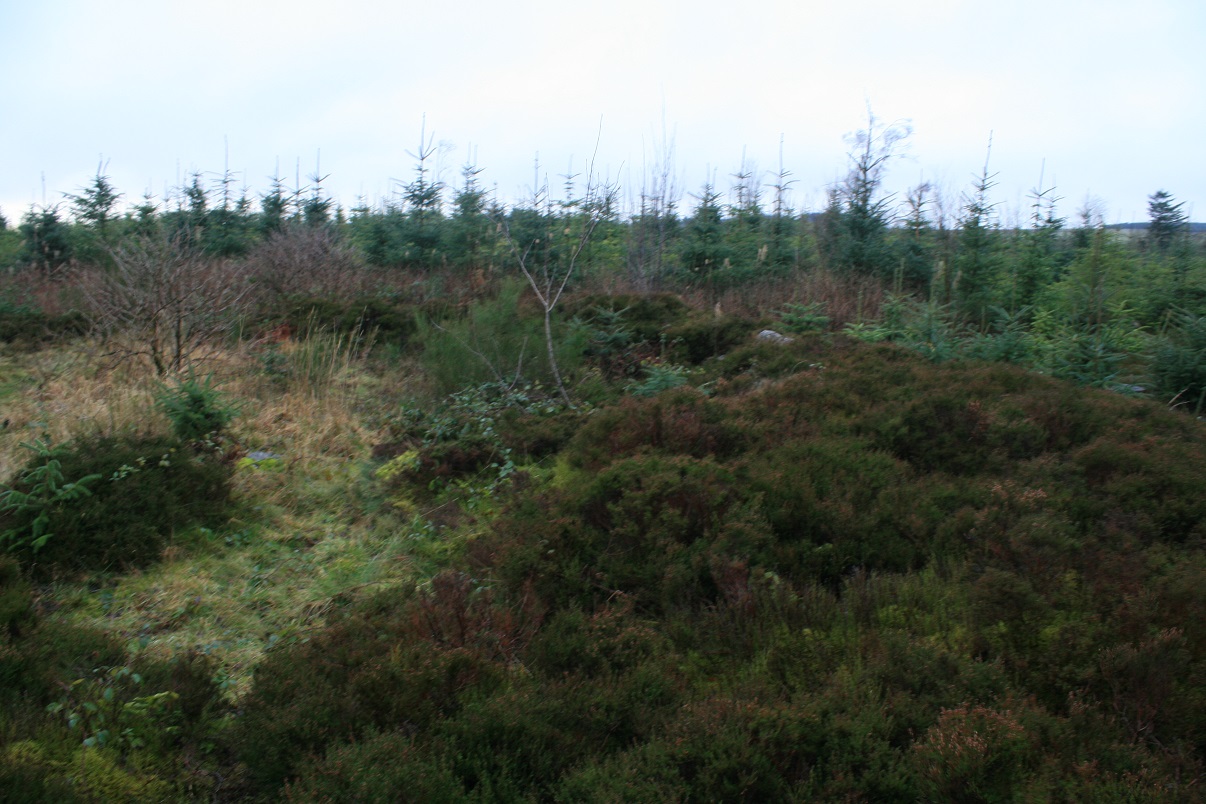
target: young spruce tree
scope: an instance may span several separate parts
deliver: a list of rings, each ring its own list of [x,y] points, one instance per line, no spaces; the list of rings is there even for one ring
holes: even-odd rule
[[[999,262],[997,230],[993,216],[994,204],[989,202],[989,192],[995,185],[995,175],[988,172],[988,159],[973,188],[973,193],[965,198],[957,244],[956,261],[957,276],[955,289],[957,310],[966,321],[986,332],[990,321],[990,311],[996,300],[996,285]]]
[[[905,140],[911,135],[913,129],[906,123],[883,125],[869,109],[867,128],[848,136],[850,169],[837,194],[840,205],[840,213],[837,242],[838,254],[835,263],[841,272],[890,279],[897,267],[897,261],[887,234],[892,219],[888,209],[893,196],[882,194],[882,186],[888,163],[899,153]]]

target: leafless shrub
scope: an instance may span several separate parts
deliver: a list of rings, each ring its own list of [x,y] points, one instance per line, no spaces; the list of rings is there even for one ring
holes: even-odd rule
[[[113,268],[84,285],[88,313],[97,331],[105,338],[117,361],[145,358],[160,376],[183,369],[192,359],[200,357],[236,324],[246,311],[249,287],[246,276],[236,263],[208,258],[180,237],[153,236],[130,239],[112,252]]]
[[[247,259],[247,273],[255,288],[257,302],[269,311],[275,309],[291,298],[311,297],[336,298],[363,295],[374,287],[375,279],[356,250],[344,243],[338,235],[327,227],[292,225],[274,233],[253,249]]]

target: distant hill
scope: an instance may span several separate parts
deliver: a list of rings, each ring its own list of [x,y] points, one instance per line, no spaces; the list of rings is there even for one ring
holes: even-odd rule
[[[1119,230],[1146,230],[1149,226],[1149,222],[1132,222],[1128,223],[1110,224],[1105,228]],[[1206,232],[1206,222],[1189,222],[1188,226],[1191,233],[1199,233]]]

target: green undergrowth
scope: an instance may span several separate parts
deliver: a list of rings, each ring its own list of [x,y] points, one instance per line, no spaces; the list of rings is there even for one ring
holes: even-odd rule
[[[543,461],[556,464],[555,482],[494,490],[497,512],[448,569],[408,593],[375,594],[345,608],[307,643],[275,648],[257,670],[231,745],[247,765],[249,790],[296,800],[435,799],[642,800],[859,800],[1192,798],[1206,704],[1197,692],[1206,640],[1189,613],[1202,606],[1192,580],[1201,574],[1206,468],[1200,424],[1147,403],[1080,389],[1008,366],[966,363],[937,366],[898,348],[815,337],[784,345],[743,346],[709,367],[708,394],[687,387],[596,408]],[[439,453],[413,437],[403,463],[430,488]],[[467,444],[506,444],[506,435],[467,428]],[[462,471],[496,468],[498,455],[484,448]]]
[[[396,801],[1195,800],[1206,728],[1206,494],[1203,424],[1160,405],[994,363],[930,360],[905,346],[798,329],[790,342],[757,340],[753,323],[685,310],[668,298],[581,298],[568,305],[583,340],[569,385],[592,392],[571,406],[540,381],[509,376],[477,381],[448,396],[395,393],[380,364],[348,356],[343,391],[317,396],[298,385],[309,408],[283,406],[255,431],[274,457],[222,456],[231,492],[224,520],[181,523],[144,563],[39,582],[12,562],[0,565],[0,693],[7,696],[0,779],[40,800]],[[652,386],[651,366],[675,367],[683,381]],[[498,309],[472,326],[504,325]],[[239,405],[244,419],[271,396]],[[234,419],[234,439],[252,426]]]
[[[32,455],[0,499],[0,519],[7,548],[18,555],[34,571],[43,577],[62,571],[131,569],[156,560],[173,531],[197,525],[216,525],[225,521],[229,492],[229,468],[209,454],[198,452],[179,439],[154,436],[125,435],[82,437],[66,445],[51,446],[47,439],[25,445]]]

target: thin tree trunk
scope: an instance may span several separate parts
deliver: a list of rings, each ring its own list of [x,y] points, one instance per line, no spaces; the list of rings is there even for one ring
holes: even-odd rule
[[[547,352],[549,363],[557,388],[567,406],[574,407],[569,395],[563,383],[558,364],[555,356],[555,352],[551,321],[551,306],[545,306],[544,313],[544,324]]]

